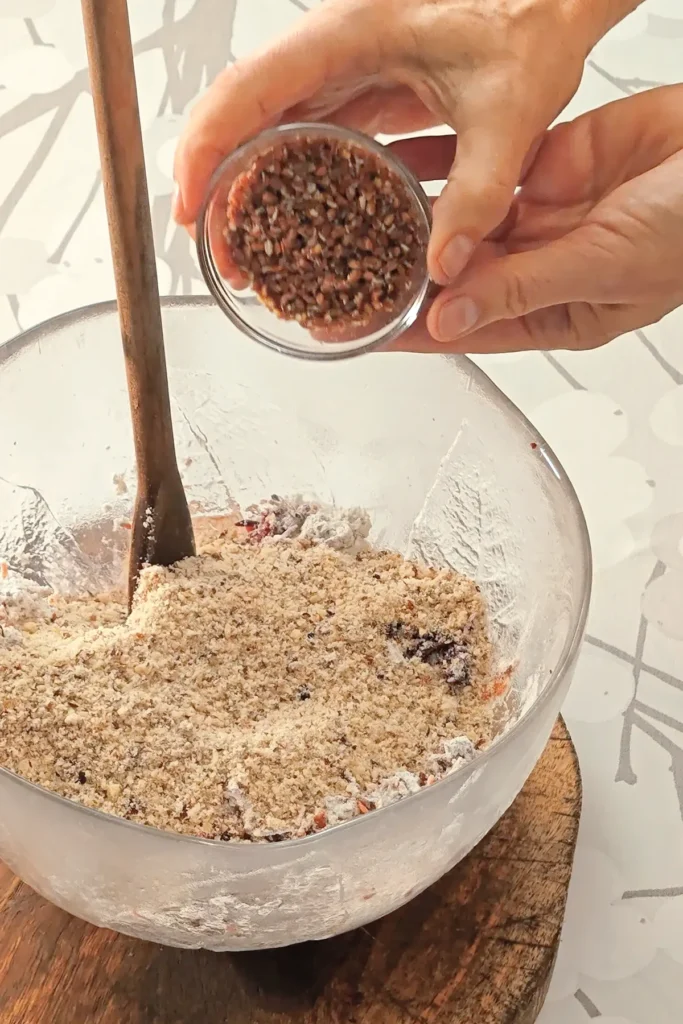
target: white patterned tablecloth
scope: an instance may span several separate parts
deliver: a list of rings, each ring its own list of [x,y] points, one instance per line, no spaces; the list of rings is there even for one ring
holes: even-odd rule
[[[587,636],[565,713],[579,753],[586,788],[580,842],[559,963],[540,1024],[681,1024],[683,1014],[683,310],[590,354],[527,354],[481,360],[486,370],[548,438],[574,481],[589,522],[596,563],[594,597]],[[78,0],[0,0],[0,341],[65,310],[113,297],[114,289]],[[161,289],[168,294],[205,292],[191,243],[170,221],[173,148],[190,104],[224,65],[287,25],[317,0],[130,0]],[[683,0],[649,0],[599,45],[589,61],[582,86],[563,118],[658,83],[683,81]]]

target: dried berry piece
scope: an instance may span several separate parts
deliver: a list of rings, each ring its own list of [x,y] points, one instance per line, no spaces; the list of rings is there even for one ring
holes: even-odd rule
[[[398,313],[412,284],[415,269],[425,252],[424,225],[417,219],[414,202],[402,178],[375,153],[344,141],[304,138],[276,147],[235,180],[227,200],[225,237],[232,262],[249,283],[263,304],[280,318],[296,321],[311,330],[328,330],[337,326],[359,328],[382,316]]]
[[[269,843],[277,843],[289,840],[294,837],[291,832],[272,832],[270,833],[264,834],[262,838]]]
[[[321,810],[314,815],[313,821],[316,829],[320,830],[324,829],[327,825],[327,816],[326,812]]]
[[[384,627],[387,638],[401,643],[403,656],[408,659],[417,659],[426,664],[445,668],[445,680],[451,692],[456,692],[460,687],[469,685],[471,678],[471,652],[468,644],[461,638],[441,632],[422,632],[397,620]]]
[[[248,509],[249,516],[238,524],[246,526],[251,541],[259,543],[268,537],[280,537],[287,539],[298,535],[306,519],[317,511],[319,506],[313,503],[281,498],[277,495],[272,495],[270,499]]]
[[[125,814],[126,817],[133,816],[131,817],[137,816],[140,812],[140,806],[138,802],[132,795],[129,799],[127,808]]]
[[[416,658],[426,664],[434,666],[450,663],[454,655],[459,652],[460,645],[452,638],[442,633],[425,633],[420,634],[406,645],[405,654],[407,658]]]

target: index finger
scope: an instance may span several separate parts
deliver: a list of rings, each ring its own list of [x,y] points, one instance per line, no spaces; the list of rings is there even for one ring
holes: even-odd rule
[[[372,74],[378,59],[377,34],[372,25],[374,5],[358,3],[353,18],[349,14],[349,0],[330,0],[325,5],[309,13],[289,32],[263,50],[231,66],[221,73],[194,110],[176,151],[174,172],[179,193],[174,212],[178,223],[187,224],[196,220],[212,174],[223,158],[243,142],[277,122],[286,110],[309,99],[329,83],[343,76]]]

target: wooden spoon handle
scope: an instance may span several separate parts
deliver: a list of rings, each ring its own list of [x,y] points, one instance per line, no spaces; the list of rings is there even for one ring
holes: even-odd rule
[[[98,134],[104,191],[108,217],[121,328],[130,397],[139,477],[148,484],[160,483],[159,475],[176,464],[154,249],[131,40],[126,0],[81,0]]]
[[[191,518],[176,459],[154,249],[137,94],[133,54],[126,0],[81,0],[114,266],[120,324],[128,382],[138,474],[138,489],[132,528],[128,587],[129,605],[133,598],[141,568],[147,564],[170,565],[195,552]]]

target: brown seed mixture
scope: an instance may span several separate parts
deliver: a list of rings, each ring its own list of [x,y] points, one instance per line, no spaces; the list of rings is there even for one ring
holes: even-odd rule
[[[309,329],[324,329],[336,324],[364,326],[380,314],[398,312],[427,242],[416,216],[414,204],[402,179],[375,154],[348,143],[302,139],[275,148],[235,181],[228,198],[226,237],[230,257],[263,303],[280,318],[297,321]]]
[[[262,513],[277,541],[253,542],[263,525],[253,514],[243,529],[222,522],[206,524],[199,554],[172,569],[145,569],[133,611],[127,621],[124,595],[68,599],[38,595],[20,605],[0,602],[5,638],[0,637],[0,764],[81,804],[164,829],[228,840],[278,839],[307,834],[415,791],[470,759],[491,735],[490,653],[483,602],[473,582],[454,573],[418,566],[394,554],[366,550],[353,555],[283,533],[299,529],[278,498]]]

